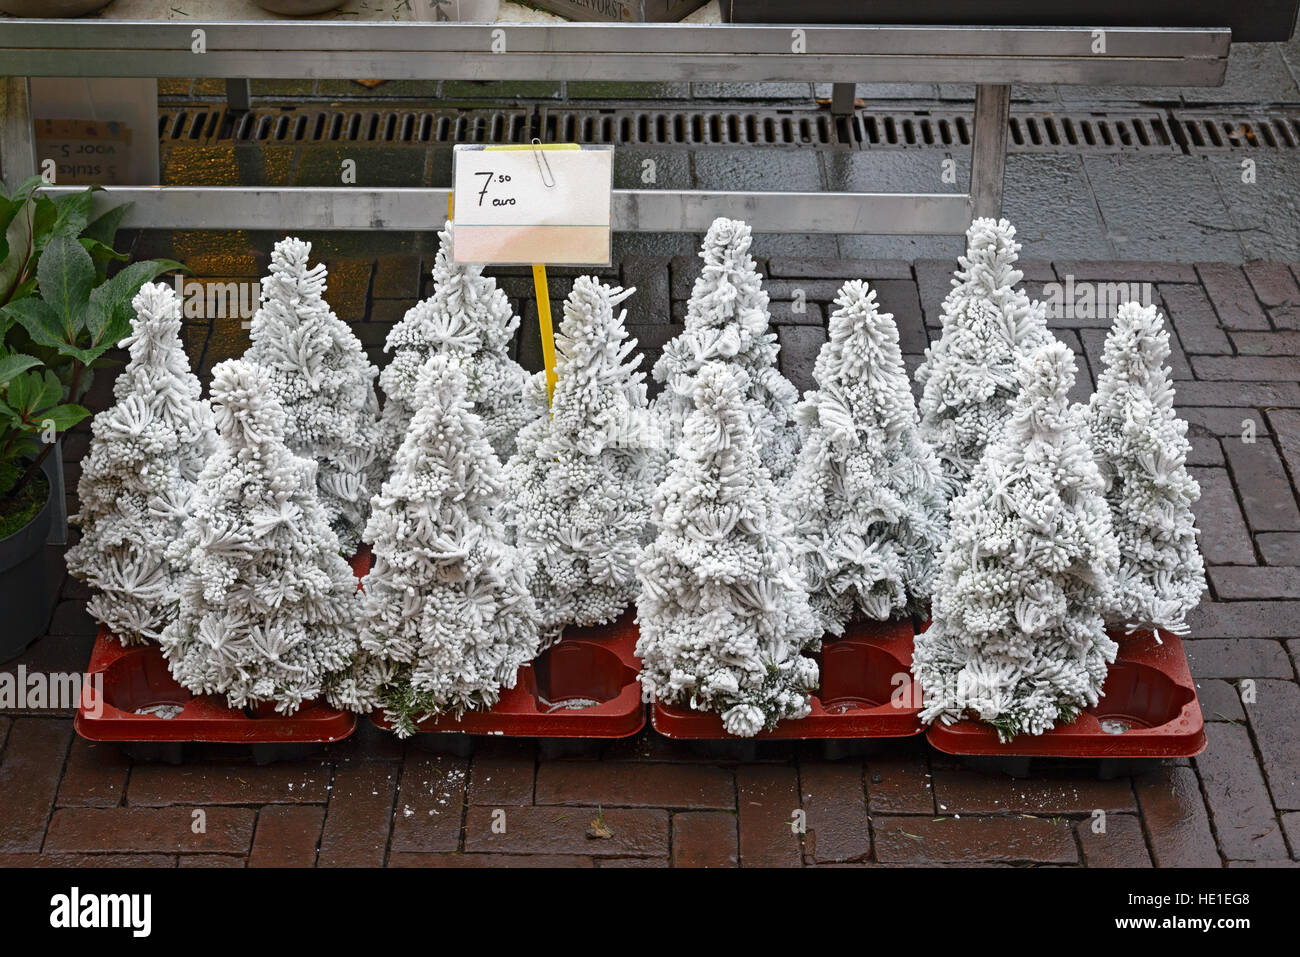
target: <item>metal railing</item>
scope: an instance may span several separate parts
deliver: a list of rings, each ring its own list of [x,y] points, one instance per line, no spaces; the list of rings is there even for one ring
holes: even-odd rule
[[[934,82],[975,84],[971,179],[968,193],[824,193],[632,189],[614,191],[613,214],[615,230],[703,232],[718,214],[745,218],[757,232],[905,234],[961,234],[975,215],[997,215],[1001,208],[1011,83],[1120,85],[1217,86],[1225,79],[1230,32],[1226,29],[1007,27],[812,26],[717,24],[523,24],[0,20],[0,92],[0,170],[10,182],[37,171],[28,79],[33,76],[377,79],[833,82],[840,102],[853,83]],[[96,201],[104,205],[128,199],[135,203],[123,225],[151,228],[413,230],[439,223],[447,208],[447,188],[186,187],[110,187]]]

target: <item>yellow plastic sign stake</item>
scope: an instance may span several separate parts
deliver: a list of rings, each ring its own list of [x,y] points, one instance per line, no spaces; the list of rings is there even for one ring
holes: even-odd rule
[[[549,407],[552,401],[557,379],[555,349],[551,310],[545,264],[533,263],[532,268],[538,311],[540,337],[542,346]],[[576,150],[580,148],[577,144],[512,144],[506,145],[485,147],[485,151],[550,150]]]
[[[557,382],[555,348],[552,325],[551,307],[549,298],[546,272],[544,264],[533,264],[532,269],[538,308],[539,327],[543,353],[549,406],[553,399],[554,390]]]

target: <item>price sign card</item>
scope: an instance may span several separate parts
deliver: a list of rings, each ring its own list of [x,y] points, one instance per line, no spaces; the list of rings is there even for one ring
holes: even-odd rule
[[[453,246],[455,262],[506,264],[609,265],[611,260],[611,214],[613,147],[536,143],[506,146],[456,145],[453,168],[455,240]]]
[[[58,119],[38,119],[34,125],[38,154],[42,158],[55,158],[57,185],[129,184],[135,182],[130,175],[132,164],[132,136],[130,128],[124,123],[111,121]]]

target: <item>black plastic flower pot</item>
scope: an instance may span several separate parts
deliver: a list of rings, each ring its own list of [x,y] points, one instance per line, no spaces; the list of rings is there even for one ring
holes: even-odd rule
[[[44,633],[51,611],[51,596],[44,558],[44,550],[54,510],[54,497],[57,491],[51,454],[41,466],[49,488],[44,506],[26,526],[0,540],[0,608],[4,608],[4,621],[0,631],[0,665],[21,655],[32,642]]]

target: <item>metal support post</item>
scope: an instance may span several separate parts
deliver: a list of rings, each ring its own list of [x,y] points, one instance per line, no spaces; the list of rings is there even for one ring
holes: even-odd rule
[[[976,89],[972,151],[970,192],[974,217],[999,217],[1001,212],[1008,133],[1010,102],[1010,86],[1005,84],[979,84]]]

